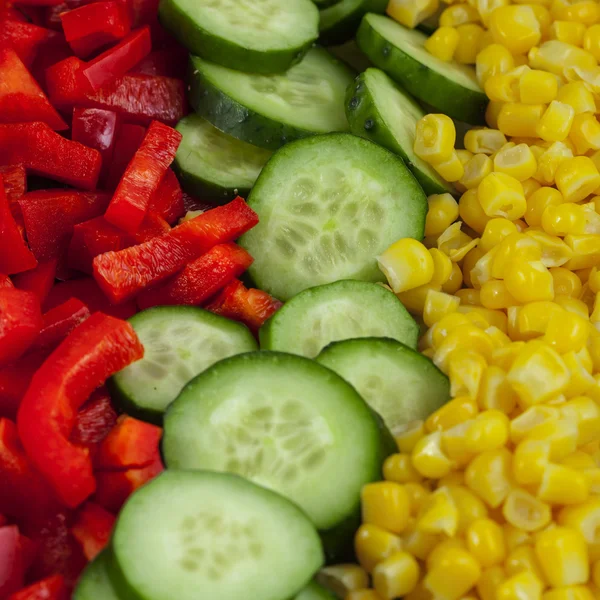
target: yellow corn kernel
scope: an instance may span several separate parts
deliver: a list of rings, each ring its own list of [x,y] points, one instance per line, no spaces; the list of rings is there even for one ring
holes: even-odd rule
[[[465,188],[470,189],[476,188],[482,180],[485,177],[493,171],[493,163],[489,156],[482,154],[475,154],[464,166],[464,171],[463,175],[459,181]]]
[[[458,3],[447,7],[440,15],[439,20],[440,27],[455,27],[467,23],[479,22],[479,15],[476,9],[468,3]]]
[[[544,140],[553,142],[565,140],[568,136],[572,125],[575,114],[573,109],[570,105],[553,100],[543,114],[537,126],[536,131],[537,135]]]
[[[583,156],[579,156],[570,158],[561,163],[556,172],[556,183],[557,187],[562,194],[566,202],[578,202],[584,199],[600,186],[600,175],[594,163],[589,157]]]
[[[438,174],[445,180],[449,182],[455,182],[461,179],[464,174],[464,167],[455,150],[453,152],[448,160],[434,163],[433,167]]]
[[[436,491],[429,495],[425,501],[417,518],[416,529],[426,533],[437,534],[445,534],[451,537],[456,534],[458,526],[458,511],[448,487],[440,487]]]
[[[577,352],[585,347],[589,333],[589,325],[587,321],[578,315],[564,311],[562,312],[556,312],[550,317],[547,329],[543,339],[547,343],[559,353],[564,354],[572,351]]]
[[[460,298],[441,292],[433,290],[429,290],[426,297],[423,318],[425,324],[431,327],[438,322],[444,317],[456,311],[460,303]]]
[[[516,333],[518,338],[524,340],[529,340],[538,337],[546,332],[550,318],[554,313],[563,314],[563,311],[553,302],[544,301],[528,303],[517,312]]]
[[[383,470],[384,478],[388,481],[395,482],[399,484],[403,484],[411,482],[419,483],[422,479],[421,475],[414,469],[410,454],[398,453],[390,456],[384,461]]]
[[[525,214],[527,206],[526,201],[521,183],[516,179],[503,173],[491,173],[483,179],[477,191],[477,198],[483,210],[488,217],[504,217],[510,220],[514,220],[521,217]]]
[[[378,594],[384,598],[391,599],[401,597],[413,591],[418,583],[419,577],[419,565],[413,556],[406,552],[398,552],[385,559],[376,566],[373,572],[373,585]]]
[[[550,590],[545,592],[542,597],[542,600],[594,600],[595,596],[593,592],[586,586],[580,585],[582,586],[568,586],[558,589]]]
[[[551,13],[553,18],[568,21],[575,21],[587,25],[591,25],[597,22],[600,18],[600,9],[595,1],[591,0],[553,0],[551,8]]]
[[[573,452],[577,446],[578,435],[576,423],[568,419],[561,418],[557,419],[551,418],[533,427],[526,437],[531,440],[544,440],[550,442],[550,459],[558,461]],[[545,408],[551,408],[550,406]]]
[[[453,399],[437,410],[429,416],[425,423],[425,427],[428,432],[443,431],[476,416],[478,412],[478,408],[474,400],[468,396],[461,396]]]
[[[345,598],[350,592],[367,588],[369,584],[369,580],[368,575],[364,569],[358,565],[354,564],[340,564],[324,567],[317,575],[317,579],[322,585],[331,590],[340,597]]]
[[[528,199],[537,191],[541,188],[541,184],[532,177],[522,182],[523,187],[526,198]]]
[[[487,361],[491,358],[491,354],[494,349],[492,341],[486,333],[479,327],[472,325],[466,325],[455,328],[437,348],[434,357],[434,362],[438,367],[446,372],[448,369],[448,362],[451,354],[458,349],[468,349],[472,351],[477,352]]]
[[[405,600],[433,600],[433,596],[425,587],[422,580],[421,580],[413,591],[405,596]]]
[[[468,150],[464,149],[457,149],[456,152],[460,160],[463,165],[464,166],[473,155],[473,153]]]
[[[452,262],[447,255],[436,248],[430,248],[429,251],[433,262],[434,270],[433,276],[430,282],[431,285],[440,286],[446,283],[451,276],[452,272]]]
[[[506,558],[505,564],[506,572],[509,577],[524,572],[532,572],[543,584],[545,581],[544,576],[535,553],[533,546],[526,543],[513,549]]]
[[[513,222],[505,218],[494,218],[489,220],[486,224],[478,247],[484,252],[488,252],[498,245],[511,234],[517,233],[517,228]]]
[[[586,393],[595,386],[595,381],[591,374],[587,371],[586,367],[578,353],[572,351],[563,355],[563,359],[569,370],[571,375],[570,382],[564,392],[569,399]]]
[[[525,144],[519,144],[519,145],[499,151],[495,156],[493,161],[494,171],[506,174],[522,182],[532,177],[537,171],[537,162],[529,146]]]
[[[556,40],[550,40],[543,43],[538,47],[531,48],[528,54],[530,68],[538,69],[548,71],[557,75],[562,75],[565,68],[571,66],[576,66],[584,68],[592,68],[596,66],[596,61],[592,54],[578,47]]]
[[[414,152],[422,159],[431,164],[443,162],[449,160],[452,156],[456,139],[456,132],[454,124],[450,118],[442,114],[428,114],[422,118],[417,122],[414,146]]]
[[[595,94],[600,93],[600,68],[596,66],[590,68],[586,68],[579,66],[569,66],[565,68],[565,78],[569,81],[581,81]]]
[[[459,33],[454,26],[441,26],[427,39],[424,45],[426,50],[431,54],[444,62],[448,62],[452,60],[460,39]]]
[[[389,0],[386,11],[389,16],[406,27],[413,28],[434,14],[438,11],[439,4],[438,0]]]
[[[510,426],[510,433],[511,441],[516,444],[529,437],[532,431],[550,421],[557,421],[560,417],[560,413],[557,408],[541,404],[526,409],[520,414],[513,417]],[[550,442],[542,437],[538,436],[534,439]]]
[[[517,300],[509,293],[505,283],[501,280],[491,280],[484,283],[481,288],[481,304],[485,307],[491,309],[505,309],[511,306],[518,304]]]
[[[413,524],[402,537],[403,547],[405,550],[420,560],[425,560],[439,543],[440,539],[440,535],[426,533],[417,529]]]
[[[490,567],[501,563],[504,561],[506,554],[505,542],[502,528],[497,523],[490,519],[480,519],[471,523],[466,532],[466,539],[468,549],[482,567]]]
[[[467,451],[475,454],[497,449],[503,447],[507,442],[509,435],[509,423],[508,418],[503,412],[496,410],[487,410],[477,416],[467,429],[465,437],[465,444]]]
[[[462,276],[462,271],[457,263],[452,263],[452,271],[450,276],[448,280],[443,284],[442,289],[445,293],[452,294],[456,292],[461,287],[463,279]]]
[[[588,279],[582,283],[588,283],[590,290],[594,293],[600,292],[600,270],[594,266],[589,272],[587,278]]]
[[[587,480],[584,474],[572,468],[563,465],[549,464],[545,471],[538,491],[538,495],[541,500],[550,504],[559,504],[563,505],[574,504],[579,504],[587,500],[589,493],[589,488]]]
[[[486,215],[478,199],[478,189],[468,189],[461,197],[459,201],[459,213],[462,220],[472,229],[478,233],[483,232],[484,229],[490,217]]]
[[[594,200],[588,202],[587,201],[582,204],[585,212],[586,219],[586,223],[584,233],[593,234],[600,234],[600,214],[596,212],[596,204]]]
[[[410,290],[397,294],[398,298],[409,312],[414,315],[422,315],[425,305],[427,294],[430,289],[440,290],[440,286],[435,286],[431,284],[426,284]]]
[[[462,468],[468,464],[472,459],[474,454],[468,450],[465,438],[468,429],[473,421],[469,420],[442,432],[442,448],[445,454],[452,462],[455,468]]]
[[[402,541],[400,537],[381,528],[371,524],[363,524],[359,528],[355,536],[355,549],[357,558],[359,563],[369,574],[379,562],[402,549]]]
[[[505,135],[497,129],[481,128],[468,130],[464,137],[464,147],[474,154],[483,154],[490,155],[496,152],[507,143]]]
[[[512,468],[515,480],[520,484],[525,486],[538,484],[542,479],[544,472],[550,461],[550,442],[542,440],[534,440],[526,439],[518,443],[515,448]]]
[[[464,550],[455,549],[433,565],[424,578],[424,585],[438,600],[458,600],[468,592],[477,582],[481,574],[480,566],[473,556]]]
[[[506,269],[504,276],[504,281],[508,293],[520,303],[524,303],[547,300],[552,300],[554,296],[553,282],[552,277],[548,270],[541,261],[529,261],[523,260],[523,262],[510,264]]]
[[[570,467],[577,470],[584,471],[597,468],[596,462],[592,456],[582,450],[577,450],[565,457],[561,462],[562,465]]]
[[[540,41],[541,35],[540,25],[531,7],[520,5],[511,5],[498,8],[490,14],[489,27],[496,43],[502,44],[506,47],[514,54],[519,54],[527,52]]]
[[[511,466],[512,454],[505,448],[485,452],[476,456],[467,467],[465,474],[465,481],[468,487],[482,499],[492,508],[500,506],[507,496],[511,488]]]
[[[411,453],[416,444],[425,434],[424,422],[420,420],[416,420],[395,428],[392,432],[399,450],[402,453]]]
[[[531,537],[529,533],[515,527],[509,523],[504,523],[502,527],[504,534],[506,546],[508,551],[511,552],[518,548],[530,543]],[[516,571],[509,574],[515,574]],[[508,564],[508,557],[507,558],[507,566]]]
[[[498,127],[505,135],[514,136],[537,137],[537,129],[546,108],[545,104],[525,104],[517,102],[507,102],[502,107],[498,115]]]
[[[485,113],[485,121],[488,126],[492,128],[498,128],[498,117],[501,110],[504,104],[503,102],[490,101],[487,106]]]
[[[535,543],[535,551],[543,572],[551,586],[556,587],[586,583],[589,576],[588,554],[585,540],[579,532],[565,527],[557,527],[538,533]]]
[[[495,595],[497,600],[540,600],[543,588],[543,584],[532,572],[524,571],[509,578],[500,584]]]
[[[515,67],[513,55],[505,46],[496,43],[492,43],[478,53],[476,60],[476,75],[482,87],[490,76],[506,73],[510,71]]]
[[[594,115],[587,113],[581,113],[574,118],[569,134],[569,138],[575,146],[578,155],[584,154],[590,150],[596,150],[600,149],[600,124]]]
[[[553,278],[554,284],[555,295],[563,295],[571,297],[578,297],[581,291],[582,285],[580,279],[571,271],[562,267],[555,267],[550,269],[550,272]]]
[[[470,323],[469,319],[464,315],[459,313],[452,313],[439,321],[432,329],[432,339],[433,347],[437,349],[445,341],[449,334],[457,328],[464,325],[469,325]]]
[[[474,399],[477,396],[482,376],[487,366],[487,362],[479,353],[466,349],[456,349],[449,357],[447,363],[448,375],[450,379],[451,387],[451,395],[454,397],[463,395],[467,395]],[[472,401],[473,405],[477,411],[476,402]]]
[[[472,305],[479,306],[481,305],[480,298],[480,292],[476,289],[465,288],[457,291],[455,297],[457,297],[463,305]],[[472,255],[470,253],[468,256]]]
[[[438,487],[443,486],[460,486],[464,484],[464,475],[462,471],[454,471],[441,478],[438,482]]]
[[[546,208],[542,215],[542,226],[545,232],[552,235],[559,236],[566,236],[570,234],[578,235],[583,233],[585,226],[585,213],[583,208],[579,205],[572,203],[564,203],[557,205],[551,205]]]
[[[519,102],[526,104],[549,104],[557,97],[558,86],[556,78],[553,74],[538,70],[527,70],[521,75],[519,83]]]
[[[599,559],[600,547],[600,501],[597,497],[589,500],[579,505],[567,506],[562,509],[558,516],[558,521],[560,525],[567,527],[575,531],[582,536],[588,546],[590,557],[593,555],[593,560]]]
[[[498,410],[506,414],[510,414],[514,409],[516,405],[516,396],[507,379],[506,372],[498,366],[492,365],[486,369],[483,375],[480,387],[478,399],[481,408],[487,410]]]
[[[595,107],[594,96],[587,88],[584,83],[579,81],[577,82],[571,82],[566,84],[559,89],[557,95],[557,100],[562,103],[570,105],[574,109],[575,114],[579,114],[589,112],[595,112]]]
[[[479,580],[476,585],[476,589],[481,600],[496,600],[497,590],[501,583],[506,580],[506,574],[504,570],[501,566],[494,566],[483,570]]]
[[[524,234],[538,242],[542,253],[540,260],[544,266],[549,268],[554,267],[559,267],[567,263],[573,256],[573,252],[569,246],[561,239],[555,235],[551,235],[543,231],[535,230],[529,230]]]
[[[485,519],[488,515],[488,509],[482,500],[471,491],[463,485],[450,485],[448,488],[456,506],[458,511],[458,520],[457,535],[463,535],[468,529],[473,522],[481,519]]]
[[[393,244],[381,255],[377,258],[380,269],[385,275],[392,290],[396,293],[403,292],[427,284],[432,279],[434,272],[433,260],[427,248],[420,242],[412,238],[403,238]]]
[[[531,532],[539,530],[549,524],[552,518],[550,506],[541,501],[526,491],[518,488],[510,491],[505,500],[502,511],[508,523],[522,530]]]
[[[507,317],[505,313],[499,310],[494,310],[488,309],[482,306],[466,306],[459,306],[458,312],[473,318],[476,316],[485,320],[489,326],[497,328],[503,333],[507,334]],[[494,350],[497,342],[496,338],[489,335],[489,327],[485,330],[487,334]]]
[[[428,209],[425,226],[425,236],[437,236],[449,227],[459,216],[458,204],[450,193],[432,195],[428,197]]]
[[[444,539],[433,549],[427,558],[426,565],[427,570],[430,570],[436,564],[450,555],[456,550],[466,551],[467,547],[465,541],[457,537],[453,537]]]
[[[411,510],[411,517],[416,517],[418,514],[424,502],[431,492],[423,484],[412,481],[414,482],[407,482],[404,486],[409,498],[409,502]],[[409,523],[409,529],[412,527]]]
[[[573,152],[564,142],[554,142],[548,149],[543,151],[537,159],[538,166],[538,170],[535,175],[536,179],[545,185],[550,185],[554,184],[556,171],[561,164],[566,160],[573,157]]]
[[[596,25],[592,24],[591,26],[587,28],[584,34],[583,39],[583,45],[584,49],[592,54],[596,59],[600,61],[600,25]]]
[[[527,199],[527,209],[524,217],[527,223],[531,227],[539,227],[542,222],[542,216],[545,209],[549,206],[557,206],[564,201],[559,191],[553,188],[547,187],[540,187],[538,190],[533,192]]]
[[[498,103],[515,102],[519,102],[519,87],[520,77],[512,72],[515,70],[504,73],[496,73],[489,75],[485,81],[484,88],[487,96],[494,102]]]
[[[600,322],[600,293],[596,293],[592,312],[590,316],[590,321],[595,324]]]
[[[473,23],[468,23],[457,26],[457,31],[459,35],[459,42],[454,55],[454,59],[459,63],[464,64],[475,65],[479,42],[484,33],[484,29],[480,25]]]
[[[585,24],[571,21],[559,20],[555,20],[550,27],[550,38],[569,44],[580,47],[583,46],[583,42],[586,29]]]
[[[573,258],[566,263],[565,267],[574,270],[597,266],[600,265],[600,236],[591,234],[575,235],[569,234],[564,239],[568,246],[572,249],[574,254]]]
[[[440,478],[449,473],[452,469],[452,463],[442,450],[441,445],[441,432],[437,431],[425,436],[416,444],[411,454],[413,465],[418,472],[423,476],[429,478]]]
[[[452,262],[457,262],[463,259],[468,252],[478,244],[479,239],[473,239],[461,230],[462,222],[456,222],[443,232],[438,238],[437,243],[438,249],[447,255]]]
[[[344,597],[344,600],[383,600],[379,594],[374,590],[365,588],[366,589],[359,589],[351,591]]]
[[[391,481],[370,483],[364,486],[361,491],[362,521],[366,524],[371,524],[394,533],[401,533],[407,526],[410,514],[410,508],[408,495],[402,485]]]

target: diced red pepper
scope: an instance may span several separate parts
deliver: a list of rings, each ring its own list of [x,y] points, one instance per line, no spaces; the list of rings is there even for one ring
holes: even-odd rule
[[[59,258],[67,249],[75,225],[102,214],[108,205],[110,197],[106,194],[97,192],[83,192],[72,190],[55,189],[30,192],[24,195],[19,201],[25,224],[29,244],[36,258],[41,261]]]
[[[138,298],[138,306],[142,309],[162,305],[198,305],[206,301],[237,277],[241,275],[252,263],[253,259],[244,249],[232,243],[217,245],[195,261],[190,263],[179,273],[163,285],[143,292]]]
[[[113,110],[123,115],[128,121],[146,125],[154,119],[174,126],[185,114],[187,109],[184,84],[182,80],[165,77],[131,74],[120,77],[96,91],[92,90],[82,73],[85,63],[75,57],[71,57],[49,68],[46,72],[46,81],[50,100],[55,107],[67,110],[77,106]]]
[[[90,309],[82,302],[76,298],[71,298],[64,303],[56,307],[51,309],[43,315],[43,325],[41,330],[33,345],[33,349],[53,349],[65,339],[73,330],[90,316]]]
[[[0,176],[3,179],[4,189],[8,199],[9,203],[16,200],[26,193],[27,189],[27,178],[25,168],[21,165],[13,165],[11,166],[0,166]]]
[[[240,321],[248,326],[255,334],[265,321],[270,318],[283,304],[264,291],[255,289],[247,289],[242,282],[236,280],[231,283],[213,300],[205,308],[210,311],[234,320]]]
[[[98,151],[66,139],[55,132],[45,123],[39,122],[0,125],[0,164],[7,165],[22,164],[29,171],[84,189],[95,189],[101,166],[101,157]]]
[[[28,455],[34,464],[49,482],[58,496],[67,506],[76,507],[94,492],[96,485],[88,452],[70,442],[69,436],[74,424],[77,411],[93,391],[114,373],[143,356],[143,348],[130,324],[100,313],[95,313],[72,332],[69,336],[50,356],[34,376],[29,388],[19,408],[17,420],[20,437]]]
[[[41,121],[47,123],[52,129],[59,130],[67,129],[68,126],[49,102],[47,97],[13,49],[7,47],[0,50],[0,80],[2,84],[0,91],[0,123],[16,123],[28,121]]]
[[[4,368],[0,368],[0,417],[6,417],[15,420],[18,408],[26,392],[32,377],[47,357],[48,351],[30,351],[13,363]]]
[[[182,46],[177,45],[173,47],[154,51],[145,58],[132,69],[132,73],[143,74],[147,75],[171,77],[179,79],[184,79],[186,74],[188,51]]]
[[[88,109],[77,108],[73,111],[72,132],[72,139],[89,147],[94,148],[99,151],[102,157],[102,167],[100,179],[105,181],[112,159],[117,135],[118,123],[118,115],[113,111],[92,108]]]
[[[140,146],[146,134],[146,129],[139,125],[124,124],[120,128],[118,132],[112,161],[109,170],[107,181],[107,187],[110,189],[115,189],[122,177],[129,163]]]
[[[131,245],[140,244],[148,241],[156,237],[158,237],[170,231],[171,229],[170,225],[162,217],[155,213],[149,211],[145,216],[141,226],[133,237],[134,241]]]
[[[14,286],[10,277],[6,275],[0,274],[0,289],[5,288],[13,288]]]
[[[91,313],[100,312],[122,319],[128,319],[137,312],[136,305],[134,301],[124,303],[117,306],[110,303],[94,279],[90,277],[84,277],[84,278],[65,281],[57,284],[53,287],[43,307],[45,312],[63,303],[72,298],[76,298],[82,301],[89,308]]]
[[[56,274],[57,264],[56,260],[39,263],[35,269],[18,274],[13,277],[14,286],[19,289],[29,291],[35,294],[39,300],[40,304],[44,302],[48,294],[54,283]]]
[[[124,75],[151,52],[151,42],[150,31],[147,26],[130,34],[120,42],[85,65],[82,71],[91,86],[95,91]]]
[[[127,470],[131,468],[141,468],[149,466],[159,457],[159,444],[162,434],[161,428],[126,415],[122,415],[118,420],[116,425],[102,442],[94,461],[95,467],[99,470]]]
[[[104,386],[95,391],[79,411],[76,417],[74,426],[71,434],[70,439],[74,444],[87,447],[91,451],[96,451],[96,447],[102,442],[115,425],[117,421],[117,415],[112,406],[110,396]]]
[[[177,220],[185,215],[185,208],[183,202],[183,192],[176,176],[172,169],[168,169],[158,188],[151,198],[149,206],[149,211],[157,213],[161,216],[170,224],[174,224]]]
[[[88,501],[79,512],[75,523],[71,529],[73,535],[81,545],[84,554],[89,561],[93,560],[107,545],[116,519],[114,515],[99,505]]]
[[[7,274],[14,274],[32,269],[37,266],[37,261],[34,255],[27,246],[11,210],[8,199],[4,190],[3,179],[0,174],[0,272]]]
[[[64,579],[62,575],[55,575],[35,583],[11,595],[8,600],[67,600],[67,590]]]
[[[32,65],[40,48],[55,39],[56,33],[48,29],[35,25],[31,23],[13,19],[6,19],[0,28],[0,45],[7,45],[12,47],[24,64],[28,67]]]
[[[62,31],[62,27],[61,14],[67,12],[69,8],[66,3],[62,3],[54,6],[48,7],[45,8],[43,23],[44,27],[57,31]]]
[[[162,180],[174,158],[182,137],[178,131],[159,122],[152,122],[140,147],[127,167],[105,214],[106,220],[127,232],[133,234],[138,230],[148,209],[152,197],[158,189]]]
[[[211,210],[177,226],[169,232],[146,243],[116,252],[109,252],[96,257],[94,261],[94,277],[107,296],[116,304],[131,298],[148,287],[155,285],[177,272],[189,262],[200,256],[217,244],[235,240],[243,233],[258,223],[258,217],[242,198],[238,198],[228,204]]]
[[[5,598],[22,587],[25,569],[20,541],[20,535],[18,527],[14,525],[0,527],[0,598]]]
[[[42,325],[39,299],[33,293],[16,289],[2,288],[0,292],[0,366],[4,366],[10,362],[20,357],[31,345],[39,333]]]

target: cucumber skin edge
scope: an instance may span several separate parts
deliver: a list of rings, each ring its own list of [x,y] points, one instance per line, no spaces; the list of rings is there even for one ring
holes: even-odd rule
[[[485,125],[485,115],[488,99],[484,92],[471,91],[443,76],[417,61],[403,51],[386,40],[367,22],[364,18],[356,34],[356,41],[360,49],[366,54],[373,64],[385,72],[412,95],[431,104],[449,116],[473,125]],[[448,92],[440,91],[440,80],[444,80],[444,87]]]
[[[365,14],[369,12],[380,13],[384,13],[388,4],[388,0],[363,0],[362,4],[358,6],[351,12],[325,30],[320,30],[320,35],[319,40],[326,45],[336,45],[341,44],[353,38]],[[340,3],[336,2],[331,6],[323,7],[320,12]]]

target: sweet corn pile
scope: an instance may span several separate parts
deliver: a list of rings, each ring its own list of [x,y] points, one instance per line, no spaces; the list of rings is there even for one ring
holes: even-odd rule
[[[442,114],[429,114],[418,122],[414,152],[457,188],[460,201],[449,194],[430,195],[424,242],[402,238],[378,258],[390,286],[409,310],[425,323],[420,348],[450,378],[452,400],[423,422],[414,422],[394,433],[399,450],[384,463],[384,481],[367,485],[362,492],[363,523],[354,540],[359,565],[330,566],[324,573],[351,600],[591,600],[600,598],[600,172],[600,4],[594,0],[470,0],[460,3],[449,0],[439,18],[439,27],[426,43],[427,50],[442,60],[471,64],[490,101],[486,116],[489,128],[472,129],[464,136],[464,149],[457,148],[454,121]],[[438,0],[390,0],[388,15],[411,28],[438,11]]]

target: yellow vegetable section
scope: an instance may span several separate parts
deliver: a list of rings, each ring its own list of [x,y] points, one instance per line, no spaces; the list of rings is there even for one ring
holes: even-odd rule
[[[417,125],[414,152],[457,188],[459,200],[448,194],[430,196],[424,241],[400,240],[378,258],[390,287],[426,328],[419,347],[450,379],[452,400],[423,422],[411,423],[395,434],[399,451],[384,462],[384,481],[367,485],[362,492],[363,522],[355,537],[356,556],[363,571],[356,577],[357,565],[337,566],[339,579],[347,570],[345,600],[600,600],[600,121],[600,4],[595,0],[471,0],[459,3],[449,0],[425,48],[440,60],[472,64],[490,102],[486,115],[489,128],[473,129],[458,141],[453,121],[443,114],[427,114]],[[437,0],[390,1],[388,15],[411,28],[440,8]]]

